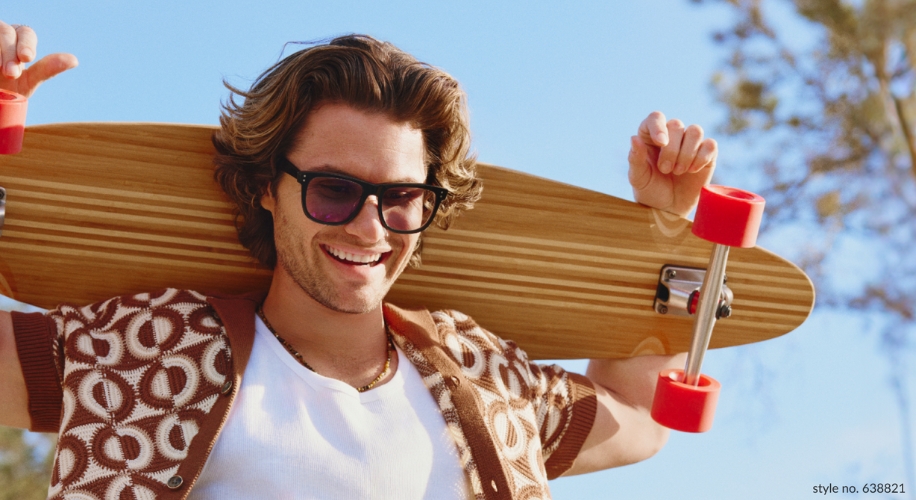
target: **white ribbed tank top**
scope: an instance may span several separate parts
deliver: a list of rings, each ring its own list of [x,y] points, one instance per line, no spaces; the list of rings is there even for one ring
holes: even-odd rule
[[[256,333],[251,355],[239,393],[201,475],[188,498],[192,500],[209,499],[231,500],[236,499],[466,499],[471,497],[466,478],[460,465],[456,447],[438,407],[414,366],[398,351],[398,368],[390,382],[362,394],[339,380],[324,377],[303,367],[279,344],[260,319],[256,317]]]

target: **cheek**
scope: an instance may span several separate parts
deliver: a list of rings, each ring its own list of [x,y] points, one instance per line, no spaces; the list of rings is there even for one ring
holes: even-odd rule
[[[419,234],[414,234],[412,235],[406,235],[410,237],[406,238],[404,249],[405,248],[407,251],[407,253],[413,253],[417,249],[420,239]]]
[[[289,249],[304,247],[312,238],[316,232],[325,226],[320,226],[316,228],[312,227],[314,224],[303,215],[300,204],[290,204],[281,199],[276,202],[273,212],[275,239]]]
[[[417,249],[419,240],[418,235],[398,235],[403,237],[402,239],[401,254],[398,259],[402,261],[401,266],[402,267],[406,266],[411,257]]]
[[[297,181],[291,178],[282,178],[267,186],[260,199],[261,206],[272,213],[276,216],[278,211],[283,211],[291,215],[302,212],[301,197],[301,188]]]

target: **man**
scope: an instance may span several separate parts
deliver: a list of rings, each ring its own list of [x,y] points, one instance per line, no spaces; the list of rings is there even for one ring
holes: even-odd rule
[[[0,314],[0,400],[11,402],[0,409],[0,424],[60,433],[50,496],[69,498],[547,498],[547,478],[628,464],[650,457],[664,444],[668,433],[648,416],[658,370],[683,366],[683,356],[591,361],[586,376],[528,362],[524,352],[484,330],[459,312],[404,311],[382,300],[405,267],[419,258],[421,231],[432,222],[444,227],[481,194],[471,156],[464,94],[451,77],[386,44],[364,36],[349,36],[293,54],[263,74],[248,91],[231,90],[243,99],[225,105],[216,144],[216,179],[240,209],[239,239],[274,276],[268,293],[240,297],[206,297],[194,291],[168,290],[113,299],[86,307],[62,306],[46,315]],[[652,113],[631,140],[630,179],[638,201],[684,216],[690,211],[714,167],[717,145],[698,128]],[[23,69],[35,56],[36,35],[29,27],[0,24],[1,87],[30,95],[41,82],[77,64],[73,55],[50,55]]]

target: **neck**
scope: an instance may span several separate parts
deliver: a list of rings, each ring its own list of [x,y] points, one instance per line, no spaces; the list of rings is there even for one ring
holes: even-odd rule
[[[317,302],[294,283],[277,277],[276,273],[263,306],[263,312],[276,332],[292,345],[315,371],[323,375],[341,380],[358,388],[376,377],[387,357],[387,338],[381,305],[363,313],[346,313],[333,310]]]

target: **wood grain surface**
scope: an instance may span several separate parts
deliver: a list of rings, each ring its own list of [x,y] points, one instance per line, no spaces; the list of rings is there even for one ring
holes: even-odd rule
[[[22,154],[0,157],[0,186],[6,189],[6,215],[0,240],[0,291],[20,301],[48,308],[63,302],[85,304],[117,295],[175,287],[234,293],[267,288],[271,273],[258,267],[236,238],[232,208],[212,179],[212,127],[183,125],[89,123],[29,126]],[[657,314],[652,306],[660,269],[665,264],[706,267],[712,245],[691,235],[688,221],[614,197],[493,166],[481,165],[485,196],[475,209],[461,216],[447,232],[432,228],[424,234],[421,268],[406,271],[387,298],[400,306],[459,310],[473,317],[482,326],[523,346],[534,359],[616,357],[685,351],[689,346],[691,319]],[[733,317],[718,322],[710,347],[722,347],[766,340],[792,331],[806,319],[813,307],[814,291],[809,279],[797,267],[764,249],[732,249],[728,266],[729,286],[734,292]]]

